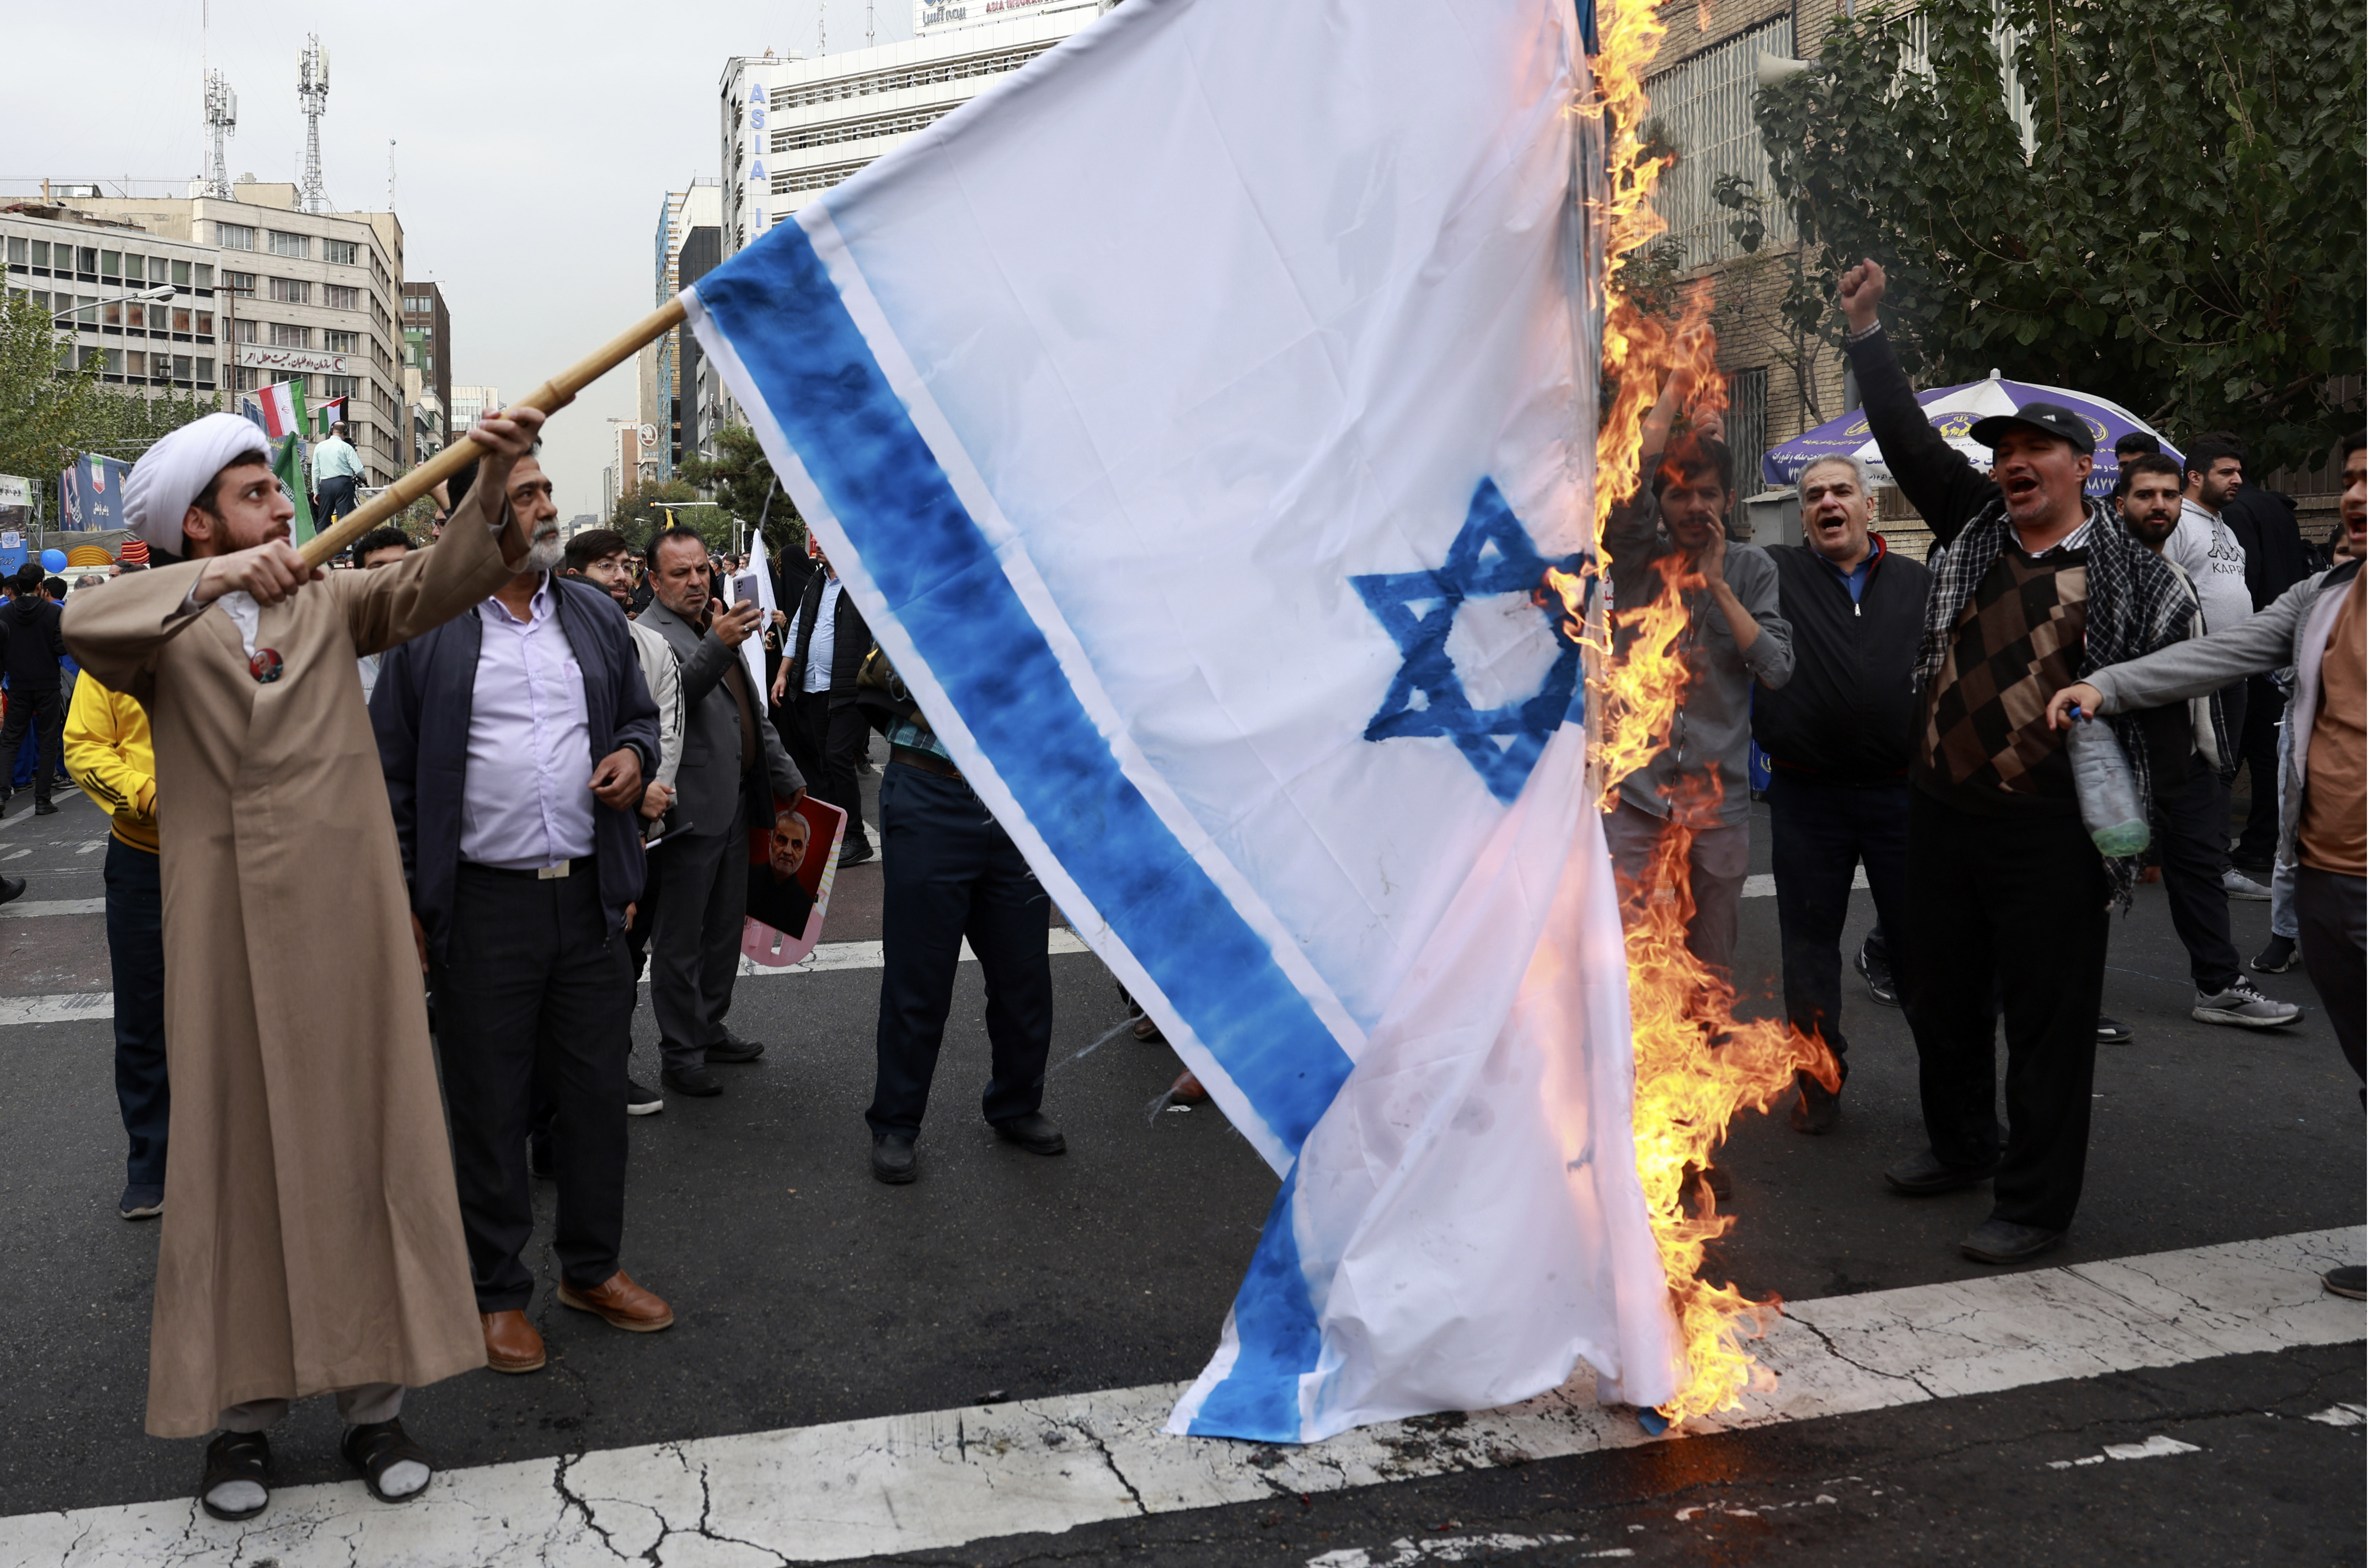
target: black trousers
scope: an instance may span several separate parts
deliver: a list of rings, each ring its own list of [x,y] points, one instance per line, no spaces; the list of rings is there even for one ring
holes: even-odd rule
[[[2191,973],[2199,994],[2216,995],[2236,984],[2240,976],[2239,956],[2233,942],[2228,899],[2221,880],[2227,868],[2230,790],[2200,754],[2190,754],[2187,774],[2167,792],[2158,790],[2155,816],[2164,885],[2174,928],[2189,956]]]
[[[1905,1002],[1918,1056],[1920,1097],[1933,1154],[1948,1165],[1969,1168],[1999,1161],[1993,1217],[2025,1225],[2064,1229],[2076,1210],[2084,1175],[2096,1037],[2108,933],[2108,898],[2103,862],[2077,816],[2000,818],[1958,811],[1917,790],[1910,792]],[[2008,1059],[2004,1088],[2009,1131],[2001,1141],[1998,1122],[1993,983],[2001,999]]]
[[[1841,1028],[1841,944],[1857,865],[1863,861],[1884,944],[1893,954],[1904,950],[1907,855],[1908,789],[1905,784],[1862,787],[1820,783],[1777,768],[1767,791],[1786,1014],[1793,1027],[1822,1038],[1837,1059],[1844,1059],[1848,1046]]]
[[[914,1134],[921,1125],[948,1016],[962,940],[982,962],[993,1069],[981,1101],[985,1119],[996,1123],[1039,1111],[1049,1051],[1053,1000],[1047,953],[1050,899],[1020,852],[967,785],[901,763],[894,757],[881,786],[884,965],[878,1018],[877,1086],[866,1120],[874,1133]]]
[[[580,1289],[598,1287],[618,1269],[627,1142],[625,1111],[628,993],[624,944],[607,932],[597,878],[589,865],[570,876],[545,880],[461,864],[444,962],[431,968],[438,1022],[437,1041],[463,1224],[480,1312],[524,1310],[534,1293],[534,1277],[520,1258],[532,1231],[532,1185],[526,1159],[533,1081],[540,1080],[555,1101],[554,1159],[557,1195],[554,1251],[564,1281]]]
[[[38,720],[38,753],[32,787],[37,802],[50,802],[55,777],[61,769],[64,695],[60,687],[25,689],[12,686],[7,695],[6,722],[0,724],[0,757],[8,758],[12,766],[29,727]]]
[[[161,857],[110,837],[104,862],[105,912],[114,1003],[115,1085],[127,1143],[126,1184],[162,1187],[165,1174],[170,1117],[170,1099],[164,1028],[164,955],[161,935]]]
[[[2330,1018],[2347,1059],[2365,1086],[2366,1016],[2366,878],[2298,866],[2295,902],[2306,969]]]
[[[810,792],[850,814],[844,839],[845,849],[866,844],[857,769],[865,755],[870,731],[864,708],[852,702],[834,709],[826,693],[801,693],[788,698],[795,727],[803,736],[806,754],[816,761],[818,771],[808,772],[809,762],[797,753],[794,761],[809,782]]]
[[[681,834],[648,852],[646,886],[639,905],[635,962],[639,970],[645,941],[651,944],[652,1005],[661,1034],[663,1067],[682,1071],[704,1065],[708,1048],[725,1039],[723,1021],[732,1006],[747,896],[747,838],[739,826],[719,835]]]
[[[2265,879],[2274,868],[2280,816],[2280,789],[2277,728],[2287,706],[2287,695],[2265,675],[2249,678],[2241,742],[2242,759],[2251,776],[2251,806],[2247,824],[2230,857],[2234,866]]]
[[[337,476],[321,481],[318,487],[319,512],[316,519],[317,529],[327,528],[334,517],[341,517],[353,512],[357,505],[357,481],[352,476]]]

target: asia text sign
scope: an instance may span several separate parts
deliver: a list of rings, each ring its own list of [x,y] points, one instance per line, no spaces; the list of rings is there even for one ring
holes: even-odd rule
[[[352,355],[279,348],[252,344],[238,345],[236,363],[243,367],[255,367],[293,374],[355,374],[351,367]]]

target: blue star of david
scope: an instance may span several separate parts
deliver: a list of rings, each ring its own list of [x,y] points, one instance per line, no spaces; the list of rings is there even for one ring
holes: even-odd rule
[[[1350,583],[1395,641],[1404,660],[1380,709],[1365,729],[1364,739],[1448,737],[1502,803],[1514,803],[1549,737],[1571,712],[1581,680],[1580,661],[1557,601],[1542,608],[1559,649],[1535,695],[1485,710],[1471,704],[1447,647],[1458,610],[1469,597],[1533,592],[1542,587],[1547,570],[1576,571],[1583,561],[1581,552],[1554,562],[1542,556],[1491,480],[1481,480],[1443,566],[1427,571],[1355,576]]]

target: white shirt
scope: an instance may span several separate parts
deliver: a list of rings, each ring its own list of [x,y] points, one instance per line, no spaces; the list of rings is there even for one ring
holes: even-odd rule
[[[479,607],[482,646],[473,686],[463,794],[460,858],[466,861],[508,869],[535,869],[590,855],[594,848],[594,798],[588,785],[593,766],[583,674],[568,645],[549,576],[532,598],[528,621],[518,620],[500,600],[491,597]]]
[[[2232,530],[2215,514],[2194,500],[2182,498],[2181,517],[2165,543],[2164,553],[2170,562],[2185,570],[2198,594],[2207,633],[2215,634],[2252,617],[2253,609],[2245,576],[2245,555]]]
[[[242,590],[225,593],[213,601],[222,608],[232,620],[239,632],[245,650],[251,659],[256,656],[260,621],[260,607],[250,593]]]
[[[816,624],[811,635],[802,688],[805,693],[829,692],[830,688],[834,645],[835,612],[843,588],[837,576],[829,575],[820,596]]]

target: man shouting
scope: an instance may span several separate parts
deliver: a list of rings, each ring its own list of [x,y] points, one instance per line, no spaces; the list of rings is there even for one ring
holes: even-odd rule
[[[160,806],[168,1067],[174,1096],[152,1331],[148,1431],[164,1438],[221,1432],[208,1448],[201,1500],[217,1518],[247,1518],[265,1507],[269,1454],[263,1431],[297,1397],[335,1391],[346,1428],[341,1450],[383,1502],[401,1501],[426,1486],[431,1465],[397,1420],[404,1390],[484,1365],[395,832],[354,660],[403,643],[482,601],[514,576],[529,545],[500,501],[513,462],[529,449],[543,415],[527,409],[480,422],[481,479],[439,547],[374,572],[311,570],[288,540],[293,508],[271,471],[264,435],[238,416],[213,414],[173,432],[143,455],[125,484],[127,519],[159,565],[75,600],[63,623],[66,647],[106,686],[134,695],[151,716]]]

